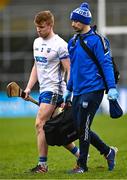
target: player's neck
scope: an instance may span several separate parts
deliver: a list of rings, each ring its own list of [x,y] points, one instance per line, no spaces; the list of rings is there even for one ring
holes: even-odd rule
[[[51,39],[55,34],[53,30],[51,30],[51,31],[48,35],[48,36],[44,38],[46,40]]]
[[[88,33],[90,31],[91,27],[89,25],[85,25],[83,31],[80,33],[83,34]]]

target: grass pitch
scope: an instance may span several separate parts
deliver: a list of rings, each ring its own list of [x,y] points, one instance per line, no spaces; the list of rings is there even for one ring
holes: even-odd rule
[[[90,146],[90,158],[88,163],[89,169],[87,173],[75,175],[70,175],[66,172],[73,167],[75,163],[75,157],[69,152],[62,147],[49,147],[49,153],[48,160],[49,172],[45,174],[37,174],[33,175],[27,172],[29,169],[33,167],[37,164],[38,156],[36,145],[36,139],[34,125],[34,118],[27,118],[5,119],[0,119],[0,179],[126,179],[127,177],[127,137],[126,139],[127,133],[127,115],[126,115],[119,119],[112,119],[107,116],[96,116],[92,125],[92,129],[96,131],[103,139],[109,145],[118,147],[119,150],[117,156],[117,162],[115,170],[112,172],[107,171],[107,164],[105,159],[99,153],[96,149]],[[76,141],[77,146],[79,141]]]

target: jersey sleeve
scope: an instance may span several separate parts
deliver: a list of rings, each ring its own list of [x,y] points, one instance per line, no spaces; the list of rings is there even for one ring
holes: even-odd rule
[[[60,42],[60,45],[58,53],[59,59],[61,60],[65,59],[69,57],[69,55],[67,47],[67,44],[64,40]]]

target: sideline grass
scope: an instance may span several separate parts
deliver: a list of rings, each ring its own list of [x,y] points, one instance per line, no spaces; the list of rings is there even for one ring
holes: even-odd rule
[[[112,173],[107,171],[107,164],[104,158],[98,153],[96,149],[91,146],[90,149],[90,157],[88,165],[90,170],[86,173],[78,175],[68,175],[66,171],[74,166],[75,162],[75,158],[68,152],[62,147],[49,147],[49,155],[48,159],[49,171],[48,173],[43,175],[41,174],[32,175],[28,173],[24,173],[30,168],[36,165],[38,157],[37,153],[36,144],[36,140],[34,128],[34,118],[28,118],[6,119],[0,119],[0,179],[127,179],[127,142],[126,138],[127,130],[127,114],[121,118],[114,120],[109,118],[109,116],[96,116],[93,123],[92,128],[94,130],[102,137],[107,144],[118,147],[119,151],[117,157],[117,164],[115,169]]]

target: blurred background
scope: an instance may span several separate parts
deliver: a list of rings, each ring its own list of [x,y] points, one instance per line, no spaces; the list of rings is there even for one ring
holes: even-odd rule
[[[14,81],[18,83],[23,89],[25,88],[30,74],[31,68],[34,62],[33,57],[32,51],[33,41],[37,36],[35,27],[33,22],[35,14],[42,10],[51,10],[55,17],[55,32],[57,33],[67,41],[73,34],[73,32],[69,18],[71,11],[80,5],[84,1],[76,0],[63,0],[65,1],[57,0],[0,0],[0,116],[10,116],[10,113],[12,113],[12,108],[19,108],[20,114],[22,108],[22,115],[33,115],[36,109],[33,105],[23,101],[24,100],[15,99],[15,103],[7,97],[6,92],[6,87],[9,82]],[[120,81],[118,87],[120,91],[120,98],[119,100],[122,106],[125,113],[127,112],[127,50],[127,0],[86,0],[90,4],[90,8],[93,16],[92,25],[97,25],[99,32],[105,35],[109,38],[111,45],[112,52],[119,67],[121,76]],[[39,94],[36,93],[38,89],[38,85],[36,85],[33,90],[33,95],[36,99]],[[104,103],[102,103],[102,111],[105,112],[107,107],[104,99]],[[28,105],[28,113],[26,110]]]

